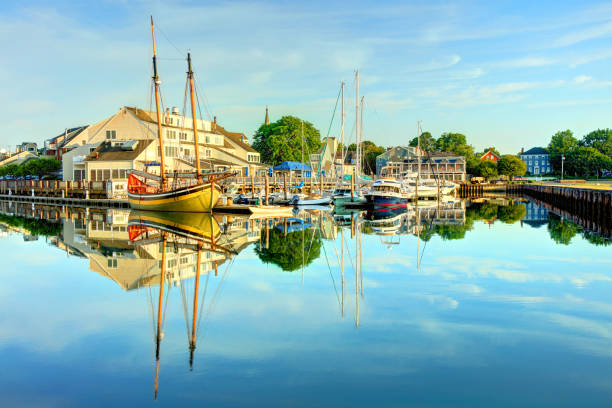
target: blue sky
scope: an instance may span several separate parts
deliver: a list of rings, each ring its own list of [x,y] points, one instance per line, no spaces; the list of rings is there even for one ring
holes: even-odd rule
[[[612,58],[612,3],[547,1],[447,2],[179,2],[148,2],[115,0],[90,4],[69,1],[5,3],[0,13],[3,62],[0,66],[0,123],[0,146],[5,148],[25,140],[41,142],[68,127],[98,122],[126,104],[149,108],[150,64],[151,48],[148,16],[152,13],[160,30],[158,36],[162,90],[166,105],[182,107],[185,76],[184,54],[191,49],[199,88],[207,100],[206,109],[226,128],[252,136],[263,120],[265,105],[270,106],[272,120],[289,113],[313,122],[326,135],[341,80],[347,81],[347,92],[352,98],[354,69],[361,71],[361,94],[365,96],[364,137],[383,145],[404,144],[415,136],[417,119],[436,137],[444,131],[463,132],[478,150],[493,145],[505,153],[515,153],[521,148],[547,144],[554,131],[570,128],[579,138],[593,129],[611,126],[612,76],[608,67]],[[347,112],[347,133],[353,129],[353,108]],[[337,121],[332,127],[332,135],[338,135]]]

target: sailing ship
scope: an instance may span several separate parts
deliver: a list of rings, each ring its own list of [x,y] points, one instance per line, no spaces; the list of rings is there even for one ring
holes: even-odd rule
[[[172,183],[168,180],[164,160],[164,153],[160,100],[160,81],[157,69],[157,62],[154,24],[151,16],[151,26],[153,50],[153,75],[152,79],[154,84],[157,121],[157,131],[159,140],[160,156],[160,174],[156,175],[135,170],[131,171],[128,180],[128,199],[132,208],[140,210],[157,211],[190,212],[211,212],[220,195],[220,188],[216,181],[233,175],[227,172],[202,174],[200,164],[197,122],[194,95],[194,79],[190,54],[187,55],[188,69],[187,75],[190,91],[193,125],[195,152],[195,174],[174,174]]]

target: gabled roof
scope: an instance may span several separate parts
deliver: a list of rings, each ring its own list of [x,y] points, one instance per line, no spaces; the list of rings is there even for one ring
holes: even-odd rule
[[[498,159],[500,159],[500,156],[496,154],[496,153],[491,150],[490,150],[486,152],[480,157],[480,160],[483,160],[485,156],[489,155],[487,154],[491,154],[493,155]]]
[[[87,125],[83,126],[80,126],[68,129],[60,134],[48,140],[48,142],[53,143],[59,143],[61,147],[68,143],[79,134],[89,126]],[[65,137],[65,142],[64,140]]]
[[[525,155],[546,154],[548,154],[548,152],[545,148],[539,147],[535,147],[528,150],[520,154]]]
[[[288,171],[289,170],[297,170],[312,171],[311,167],[308,165],[303,163],[291,161],[285,161],[278,165],[273,167],[273,170],[279,171],[280,170]]]
[[[139,140],[134,150],[127,150],[118,144],[113,145],[112,143],[108,142],[101,143],[98,147],[85,158],[86,161],[112,161],[135,160],[154,140]]]

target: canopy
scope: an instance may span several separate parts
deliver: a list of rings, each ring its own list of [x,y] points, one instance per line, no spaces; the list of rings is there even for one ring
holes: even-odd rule
[[[311,167],[306,164],[304,164],[299,162],[289,161],[285,161],[280,164],[276,166],[272,167],[274,171],[288,171],[295,170],[312,171]]]

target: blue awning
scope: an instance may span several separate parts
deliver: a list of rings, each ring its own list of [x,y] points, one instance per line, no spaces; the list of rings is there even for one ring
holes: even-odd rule
[[[290,161],[285,161],[278,165],[273,167],[273,170],[278,171],[288,171],[297,170],[308,171],[312,171],[311,167],[306,164],[298,162]]]

